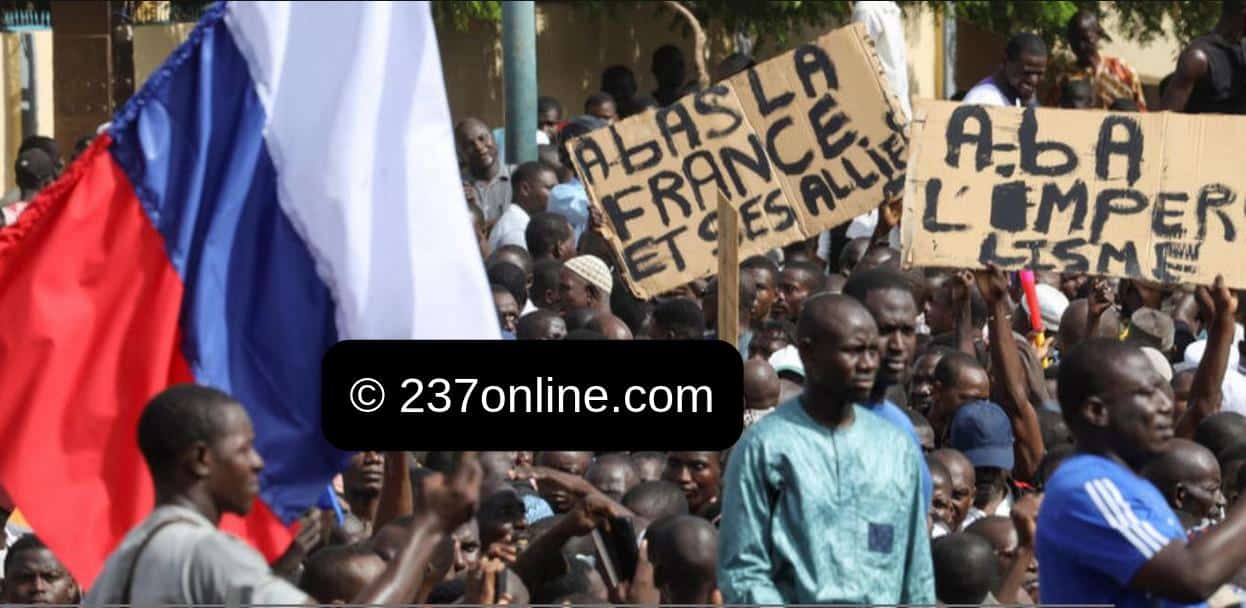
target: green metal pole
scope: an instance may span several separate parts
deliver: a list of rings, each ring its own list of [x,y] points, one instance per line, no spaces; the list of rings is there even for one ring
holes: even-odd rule
[[[537,130],[537,83],[535,9],[533,0],[510,0],[502,2],[502,35],[505,108],[505,142],[507,163],[514,164],[537,160],[536,134]]]

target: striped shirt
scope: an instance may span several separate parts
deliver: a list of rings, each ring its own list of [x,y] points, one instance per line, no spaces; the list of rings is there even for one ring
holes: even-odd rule
[[[1186,534],[1174,513],[1158,490],[1150,483],[1119,463],[1096,455],[1078,454],[1064,461],[1049,481],[1037,523],[1036,549],[1039,568],[1039,586],[1044,604],[1108,604],[1120,607],[1167,606],[1180,605],[1129,587],[1138,570],[1170,542],[1186,542]]]

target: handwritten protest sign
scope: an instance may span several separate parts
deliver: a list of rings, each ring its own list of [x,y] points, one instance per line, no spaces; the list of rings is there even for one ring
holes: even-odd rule
[[[1220,273],[1232,287],[1246,287],[1246,264],[1241,263],[1246,227],[1246,207],[1240,195],[1246,187],[1246,171],[1242,167],[1241,147],[1246,138],[1246,118],[1165,113],[1114,113],[1080,110],[998,108],[923,101],[915,107],[905,199],[905,219],[902,231],[904,263],[913,266],[980,267],[991,262],[1003,268],[1026,268],[1138,278],[1165,283],[1209,283]]]
[[[854,25],[833,32],[661,109],[648,111],[570,142],[569,151],[592,202],[607,219],[606,237],[621,262],[628,287],[637,297],[647,298],[717,271],[717,196],[720,191],[740,214],[740,259],[817,234],[874,208],[887,197],[901,194],[907,151],[899,105],[882,75],[880,65],[862,25]]]

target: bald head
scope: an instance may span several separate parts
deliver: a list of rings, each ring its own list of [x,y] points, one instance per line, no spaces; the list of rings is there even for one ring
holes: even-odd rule
[[[759,359],[751,359],[744,364],[743,373],[743,387],[746,409],[761,410],[773,408],[778,404],[781,388],[778,375],[767,361]]]
[[[663,603],[705,605],[712,603],[710,597],[716,586],[716,564],[718,548],[718,533],[714,525],[704,518],[690,515],[681,515],[662,520],[651,525],[646,536],[649,541],[650,556],[654,565],[654,583],[666,593],[662,599]]]
[[[1088,302],[1084,298],[1071,301],[1061,317],[1058,333],[1060,345],[1066,351],[1079,344],[1087,338],[1086,332],[1088,320]],[[1114,338],[1120,334],[1120,325],[1119,316],[1114,308],[1110,308],[1101,316],[1095,337]]]
[[[640,482],[638,474],[630,457],[624,454],[608,454],[597,458],[584,474],[585,479],[596,488],[614,500],[621,502],[624,495]]]
[[[518,340],[560,340],[566,336],[567,330],[565,321],[555,313],[547,310],[536,310],[520,318],[517,325],[516,336]]]
[[[878,330],[873,317],[865,306],[852,297],[836,294],[819,294],[805,302],[797,328],[799,353],[805,370],[806,390],[820,393],[831,402],[866,402],[870,397],[879,363],[878,348]]]
[[[624,321],[615,315],[608,313],[600,313],[587,324],[587,329],[597,331],[606,336],[606,340],[633,340],[633,335],[630,329]]]
[[[997,582],[999,574],[997,561],[990,543],[980,536],[965,532],[948,534],[932,542],[932,552],[935,574],[936,598],[943,604],[980,605]]]
[[[1236,444],[1246,442],[1246,416],[1233,412],[1222,411],[1211,415],[1201,421],[1196,428],[1194,440],[1216,454],[1220,454],[1230,447]]]
[[[996,552],[1005,553],[1013,551],[1018,546],[1018,539],[1016,529],[1010,518],[996,515],[992,515],[981,518],[966,528],[966,532],[978,535],[990,542]]]
[[[1176,510],[1198,518],[1207,517],[1220,505],[1220,468],[1214,454],[1204,446],[1186,439],[1174,438],[1169,441],[1166,449],[1153,459],[1143,468],[1142,473],[1165,497],[1171,506]]]
[[[890,247],[881,246],[869,249],[861,258],[854,268],[852,273],[864,272],[882,266],[889,266],[898,269],[900,260],[900,252]]]
[[[305,569],[300,582],[303,590],[322,604],[347,603],[353,601],[364,588],[382,573],[385,568],[385,562],[374,551],[364,545],[326,547],[316,552],[306,561]]]

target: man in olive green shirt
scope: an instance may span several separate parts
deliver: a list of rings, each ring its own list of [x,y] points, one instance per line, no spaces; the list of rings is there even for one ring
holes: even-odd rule
[[[805,393],[785,403],[747,430],[730,455],[725,481],[718,566],[718,583],[726,604],[852,603],[857,604],[935,604],[933,570],[922,499],[920,455],[910,439],[893,425],[859,405],[869,397],[879,362],[876,325],[866,309],[850,297],[826,294],[807,300],[798,324],[798,346],[806,372]]]

